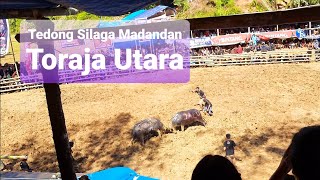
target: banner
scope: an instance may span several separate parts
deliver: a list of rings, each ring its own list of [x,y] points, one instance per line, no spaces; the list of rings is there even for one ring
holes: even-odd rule
[[[84,40],[79,39],[75,39],[70,41],[64,40],[61,41],[61,46],[64,48],[69,47],[80,46],[85,44]]]
[[[250,38],[250,35],[246,34],[228,34],[230,35],[225,35],[213,37],[211,38],[212,44],[212,45],[217,46],[234,45],[239,43],[243,43],[247,42]]]
[[[203,38],[194,38],[190,40],[190,48],[196,48],[203,47],[212,46],[212,43],[210,37],[205,37]]]
[[[265,32],[257,33],[257,35],[261,35],[268,38],[273,39],[285,39],[289,38],[296,37],[296,35],[295,30],[287,30],[285,31],[279,31]]]
[[[9,49],[10,33],[9,24],[7,19],[0,19],[0,56],[4,56],[8,53]]]
[[[95,40],[94,41],[94,45],[96,49],[108,48],[109,47],[112,45],[112,42],[109,38],[108,40],[104,42],[99,39]]]
[[[308,33],[308,30],[304,30],[299,28],[299,29],[296,30],[296,37],[301,40],[301,39],[306,37]]]

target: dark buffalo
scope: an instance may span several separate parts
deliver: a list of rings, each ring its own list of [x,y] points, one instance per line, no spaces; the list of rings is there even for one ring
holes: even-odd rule
[[[177,127],[181,127],[182,132],[183,131],[185,130],[185,126],[189,126],[195,123],[199,123],[204,126],[206,125],[206,123],[202,117],[202,116],[199,110],[195,109],[190,109],[190,110],[178,112],[172,119],[172,127],[175,132],[177,129]]]
[[[149,118],[136,123],[132,130],[132,143],[135,141],[137,141],[141,143],[141,145],[144,145],[146,140],[147,140],[153,136],[157,133],[161,137],[163,132],[165,131],[164,126],[161,122],[161,121],[155,118]]]

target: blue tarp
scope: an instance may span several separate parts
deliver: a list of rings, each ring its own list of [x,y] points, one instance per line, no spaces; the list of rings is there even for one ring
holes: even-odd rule
[[[168,7],[169,6],[158,5],[160,6],[157,6],[149,10],[144,12],[145,13],[142,13],[139,15],[134,18],[136,19],[146,19],[156,14],[157,13],[162,11]]]
[[[140,10],[135,12],[134,12],[123,18],[122,20],[133,20],[138,16],[147,11],[145,10]]]
[[[108,21],[104,22],[100,22],[97,27],[99,28],[114,27],[120,26],[122,23],[121,21]]]
[[[71,7],[101,16],[114,16],[121,15],[141,9],[148,5],[159,1],[157,0],[142,0],[144,1],[138,0],[9,0],[3,1],[1,1],[0,11],[3,10],[21,9],[24,10],[40,8],[40,9],[45,8],[55,8],[59,5],[66,7]]]
[[[115,27],[119,26],[124,23],[130,21],[140,19],[146,19],[150,17],[159,12],[160,12],[168,7],[168,6],[159,5],[149,10],[142,10],[136,11],[130,14],[125,17],[120,21],[110,21],[100,22],[97,27],[100,28],[111,27]]]
[[[125,167],[114,167],[116,168],[111,168],[93,173],[87,174],[90,180],[159,180],[157,179],[139,175],[134,171],[129,168]]]

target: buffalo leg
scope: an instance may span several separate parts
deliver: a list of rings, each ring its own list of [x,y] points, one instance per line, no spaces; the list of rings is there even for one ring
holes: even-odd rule
[[[161,130],[157,130],[159,137],[162,137],[162,133]]]
[[[143,147],[145,144],[144,136],[142,135],[140,135],[139,138],[140,143]]]
[[[176,135],[177,131],[176,127],[173,127],[173,133],[175,133]]]
[[[185,129],[184,125],[181,125],[181,131],[184,131]]]

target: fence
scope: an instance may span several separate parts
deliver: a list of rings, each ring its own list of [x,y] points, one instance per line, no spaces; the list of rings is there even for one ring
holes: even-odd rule
[[[22,91],[30,89],[39,88],[44,86],[42,84],[26,83],[22,83],[19,77],[14,77],[16,78],[2,79],[0,81],[0,93],[5,93],[17,91]]]
[[[243,65],[266,64],[288,63],[309,62],[320,62],[320,50],[306,50],[292,49],[290,50],[275,51],[265,52],[255,52],[239,54],[212,55],[208,56],[194,56],[190,57],[190,66],[194,68],[199,67],[229,66],[230,65]],[[133,69],[128,71],[117,71],[110,69],[106,71],[97,72],[90,74],[90,77],[83,78],[78,72],[74,71],[65,72],[59,82],[67,82],[76,81],[76,82],[88,80],[88,79],[93,80],[103,78],[116,78],[120,76],[123,76],[134,73],[144,73],[140,71],[138,72]],[[18,91],[22,91],[30,89],[39,88],[43,87],[43,85],[38,83],[22,83],[19,77],[15,78],[5,79],[0,80],[0,93],[8,93]]]
[[[195,56],[191,57],[190,63],[191,67],[200,67],[217,66],[240,65],[268,64],[285,63],[309,62],[320,61],[320,50],[300,50],[294,49],[292,50],[280,51],[258,52],[254,53],[254,52],[239,54],[214,55],[206,56]]]

